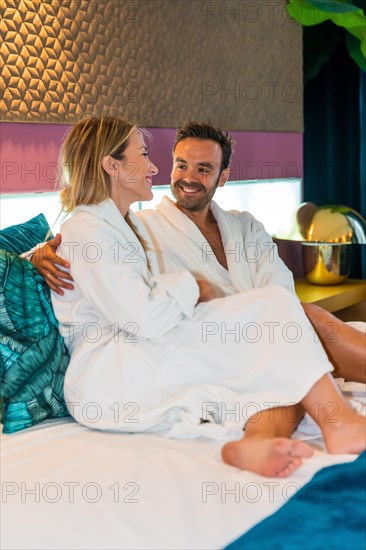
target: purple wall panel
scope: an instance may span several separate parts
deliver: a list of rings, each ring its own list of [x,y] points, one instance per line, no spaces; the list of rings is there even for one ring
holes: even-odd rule
[[[50,124],[0,123],[0,148],[1,176],[0,189],[2,193],[18,193],[53,190],[59,173],[58,158],[60,145],[69,127],[65,125]],[[232,135],[236,142],[235,151],[231,165],[231,180],[256,179],[266,179],[286,177],[302,177],[303,159],[303,135],[299,132],[255,132],[233,131]],[[159,173],[154,180],[155,184],[169,183],[171,167],[171,151],[175,134],[175,129],[149,128],[154,139],[149,146],[151,159],[158,165]]]
[[[46,124],[0,123],[1,193],[23,193],[27,192],[53,190],[58,172],[58,157],[60,146],[68,127],[64,125]]]

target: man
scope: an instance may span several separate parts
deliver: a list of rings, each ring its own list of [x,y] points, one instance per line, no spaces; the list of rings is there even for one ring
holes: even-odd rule
[[[139,215],[150,235],[157,253],[161,273],[188,269],[199,279],[205,279],[214,286],[218,296],[228,295],[269,284],[280,285],[294,293],[293,277],[277,254],[277,249],[271,238],[265,231],[263,225],[246,212],[225,212],[212,200],[217,188],[223,186],[228,179],[233,142],[228,134],[206,123],[190,122],[178,131],[173,149],[173,167],[171,175],[171,188],[176,204],[166,197],[155,210],[141,211]],[[336,370],[337,375],[357,381],[366,382],[364,334],[340,322],[319,308],[305,307],[305,311],[313,324]],[[62,294],[62,288],[72,288],[71,276],[58,268],[55,264],[68,268],[68,264],[54,253],[61,239],[57,237],[43,249],[35,252],[32,262],[46,279],[51,289]],[[338,331],[336,341],[328,341],[324,329],[326,323],[333,323]],[[348,361],[351,352],[352,362]]]

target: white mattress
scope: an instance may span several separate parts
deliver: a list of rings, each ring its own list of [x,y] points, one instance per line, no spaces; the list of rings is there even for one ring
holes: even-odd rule
[[[68,420],[54,420],[15,434],[1,436],[1,534],[0,545],[3,550],[14,549],[129,549],[168,549],[193,550],[222,548],[257,523],[275,511],[322,466],[355,460],[353,455],[328,455],[321,450],[321,443],[316,442],[317,450],[290,479],[266,478],[225,465],[220,458],[220,442],[209,440],[173,440],[154,435],[127,435],[94,431]],[[351,389],[359,392],[361,385],[353,385]]]

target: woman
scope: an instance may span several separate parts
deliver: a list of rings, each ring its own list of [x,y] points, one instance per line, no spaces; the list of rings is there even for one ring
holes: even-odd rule
[[[152,178],[158,170],[149,159],[142,131],[124,121],[107,117],[89,118],[77,123],[63,145],[62,159],[68,185],[62,193],[63,208],[74,215],[63,226],[61,255],[69,261],[75,289],[62,295],[53,294],[53,306],[72,356],[65,380],[65,398],[71,413],[79,423],[100,429],[130,432],[151,432],[180,437],[203,435],[224,438],[239,432],[246,422],[245,438],[227,443],[222,450],[223,458],[227,463],[265,475],[283,477],[291,474],[312,451],[305,443],[289,439],[302,414],[300,405],[316,420],[322,431],[328,451],[334,453],[361,452],[365,447],[365,421],[347,405],[328,374],[332,367],[320,345],[314,339],[298,301],[284,288],[269,286],[217,300],[209,284],[195,279],[190,272],[159,274],[153,248],[143,227],[128,209],[134,201],[152,199]]]

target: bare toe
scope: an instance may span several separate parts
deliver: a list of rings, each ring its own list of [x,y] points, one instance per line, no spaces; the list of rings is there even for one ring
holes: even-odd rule
[[[296,458],[291,459],[289,463],[285,466],[283,470],[282,470],[278,473],[278,477],[284,478],[289,476],[297,469],[302,465],[302,461],[300,458],[294,457]]]

